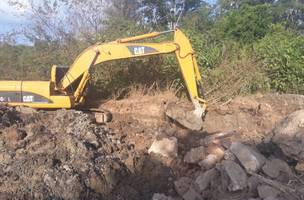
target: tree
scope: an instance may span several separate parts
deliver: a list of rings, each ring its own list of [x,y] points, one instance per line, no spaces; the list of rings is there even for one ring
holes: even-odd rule
[[[214,33],[219,38],[224,39],[222,38],[231,39],[246,44],[251,43],[255,41],[264,37],[268,31],[273,21],[272,11],[271,10],[271,6],[267,5],[263,5],[251,6],[246,5],[241,7],[240,9],[229,12],[226,16],[216,22],[215,26]]]
[[[164,0],[166,1],[160,0],[143,0],[140,12],[142,15],[143,23],[151,26],[154,28],[160,28],[167,27],[171,25],[176,22],[178,16],[181,12],[181,11],[186,13],[197,10],[197,9],[206,4],[205,1],[199,0]]]
[[[272,4],[278,1],[276,0],[219,0],[219,5],[221,9],[221,11],[225,13],[226,12],[235,9],[239,9],[241,6],[246,5],[251,5],[266,4]]]
[[[35,40],[56,41],[64,42],[66,38],[75,37],[82,39],[90,38],[91,35],[95,34],[102,29],[102,23],[106,15],[102,11],[105,6],[105,2],[102,0],[46,0],[48,1],[31,0],[26,4],[22,3],[25,1],[17,0],[9,0],[11,6],[22,8],[23,7],[28,7],[29,12],[25,14],[29,18],[30,24],[24,28],[24,33],[33,43]]]
[[[16,37],[17,33],[13,31],[14,32],[11,32],[0,34],[0,47],[4,45],[5,44],[9,44],[13,45],[16,44]]]

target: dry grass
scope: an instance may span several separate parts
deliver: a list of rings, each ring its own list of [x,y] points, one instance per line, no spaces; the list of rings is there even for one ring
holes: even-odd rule
[[[113,94],[112,98],[116,100],[128,97],[141,96],[154,96],[166,93],[170,93],[176,95],[174,96],[179,96],[183,93],[184,87],[181,83],[180,80],[175,80],[171,82],[164,85],[162,83],[161,85],[157,82],[155,82],[151,85],[146,85],[138,84],[130,86],[129,87],[120,89]]]
[[[204,74],[205,89],[207,98],[211,105],[220,102],[224,102],[229,101],[236,96],[241,95],[246,95],[254,92],[261,89],[265,88],[265,76],[261,73],[254,60],[246,57],[242,57],[241,59],[232,63],[228,61],[223,62],[219,67],[215,69],[207,70]]]

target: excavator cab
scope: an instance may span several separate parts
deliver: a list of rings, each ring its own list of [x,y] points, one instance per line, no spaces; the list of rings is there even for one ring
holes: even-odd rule
[[[57,88],[57,87],[61,80],[65,75],[68,72],[69,68],[68,66],[61,66],[53,65],[51,69],[51,81],[55,86],[56,90]]]

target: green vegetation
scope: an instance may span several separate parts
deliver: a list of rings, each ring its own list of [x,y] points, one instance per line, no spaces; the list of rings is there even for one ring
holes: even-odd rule
[[[270,87],[280,92],[286,92],[299,93],[304,94],[304,35],[295,33],[291,31],[285,30],[282,26],[277,26],[261,40],[255,45],[255,53],[258,60],[259,65],[269,79]]]
[[[166,30],[177,20],[179,9],[183,9],[184,13],[179,26],[191,39],[205,83],[206,92],[209,100],[214,102],[228,100],[236,95],[260,92],[278,92],[304,94],[304,4],[297,0],[219,0],[216,5],[210,5],[200,0],[186,0],[184,5],[172,0],[165,1],[131,0],[93,1],[69,0],[52,0],[42,5],[32,3],[31,24],[21,34],[29,39],[35,45],[31,46],[23,46],[13,43],[9,40],[2,40],[0,47],[0,79],[48,79],[51,64],[69,65],[82,50],[93,43],[109,41],[126,36],[131,36],[152,31]],[[139,85],[148,87],[152,85],[181,87],[182,82],[176,62],[172,56],[164,56],[128,61],[121,61],[109,63],[96,67],[92,83],[101,96],[109,96],[125,90],[130,86]],[[70,11],[64,15],[58,11],[66,9]],[[12,6],[18,5],[18,0],[12,1]],[[167,35],[162,39],[170,39]]]

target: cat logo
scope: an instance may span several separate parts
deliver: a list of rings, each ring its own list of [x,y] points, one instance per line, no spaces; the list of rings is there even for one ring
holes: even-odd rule
[[[146,55],[154,53],[158,52],[157,51],[156,49],[146,46],[135,46],[131,45],[133,46],[127,46],[132,55],[139,56]]]
[[[136,55],[140,55],[145,54],[145,47],[135,47],[134,50],[134,54]]]
[[[30,102],[34,102],[34,96],[23,96],[23,102],[30,103]]]

